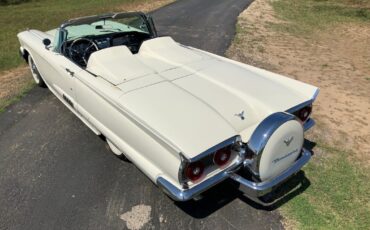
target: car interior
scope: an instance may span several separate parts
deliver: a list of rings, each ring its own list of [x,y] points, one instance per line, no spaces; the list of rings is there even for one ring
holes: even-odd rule
[[[83,68],[86,68],[90,55],[96,51],[112,47],[124,45],[134,54],[138,53],[141,45],[144,41],[153,38],[157,36],[152,19],[142,13],[119,13],[117,14],[110,14],[98,16],[92,16],[81,18],[71,20],[62,25],[59,31],[58,40],[60,44],[55,45],[59,48],[60,53],[67,57],[75,63]]]
[[[100,35],[94,35],[82,37],[77,39],[65,42],[62,47],[61,51],[63,55],[70,59],[77,64],[82,67],[86,67],[89,58],[92,53],[97,51],[103,49],[116,46],[124,45],[128,47],[130,51],[134,54],[138,53],[141,45],[144,41],[149,39],[152,37],[148,34],[134,31],[130,32],[116,32],[108,34]]]

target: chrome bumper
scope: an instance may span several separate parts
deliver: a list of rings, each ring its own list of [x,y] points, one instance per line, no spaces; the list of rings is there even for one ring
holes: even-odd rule
[[[230,178],[241,184],[239,189],[252,199],[258,197],[262,196],[272,191],[301,169],[311,158],[311,152],[303,148],[303,151],[300,157],[293,165],[278,176],[270,180],[262,182],[256,182],[246,179],[238,174],[237,172],[243,165],[242,163],[233,167],[214,176],[189,189],[182,190],[178,188],[164,178],[159,176],[157,180],[157,185],[163,189],[165,193],[169,195],[173,199],[177,201],[186,201],[191,199],[226,179]]]
[[[273,190],[284,182],[293,175],[297,173],[311,158],[311,152],[305,149],[303,149],[301,156],[293,165],[278,176],[267,181],[259,182],[254,182],[246,179],[236,173],[230,173],[230,178],[240,183],[240,190],[244,192],[247,196],[254,197],[259,197],[265,195]]]

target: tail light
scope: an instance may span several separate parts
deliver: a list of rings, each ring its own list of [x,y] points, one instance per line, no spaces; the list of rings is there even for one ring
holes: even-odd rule
[[[231,149],[229,148],[224,148],[219,150],[214,154],[214,158],[213,160],[215,164],[221,167],[225,165],[229,162],[231,154]]]
[[[301,109],[294,113],[294,115],[295,115],[303,122],[307,121],[312,111],[312,105],[308,105],[310,106],[307,106]]]
[[[185,170],[185,174],[188,179],[192,181],[196,181],[202,177],[204,170],[204,164],[201,162],[196,162],[188,164]]]

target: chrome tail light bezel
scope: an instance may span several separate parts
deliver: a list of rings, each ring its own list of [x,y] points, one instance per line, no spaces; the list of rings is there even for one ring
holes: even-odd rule
[[[189,188],[189,182],[198,183],[204,179],[204,176],[199,179],[195,181],[192,181],[187,178],[185,171],[189,164],[209,159],[209,162],[214,163],[213,161],[214,155],[217,151],[228,146],[232,146],[232,147],[238,154],[235,163],[231,164],[230,163],[223,167],[219,167],[219,169],[224,170],[236,164],[241,164],[244,159],[245,148],[240,136],[238,135],[230,138],[214,146],[198,155],[194,157],[189,159],[185,157],[181,152],[180,155],[180,161],[181,161],[178,174],[178,179],[180,184],[183,189]],[[208,167],[209,165],[204,166]],[[231,162],[231,158],[229,161]]]

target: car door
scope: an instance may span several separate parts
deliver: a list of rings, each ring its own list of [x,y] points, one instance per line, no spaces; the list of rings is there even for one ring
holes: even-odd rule
[[[59,74],[58,73],[59,78],[55,81],[54,88],[63,101],[67,103],[71,108],[75,110],[76,100],[76,98],[74,90],[75,89],[74,84],[74,79],[77,73],[78,74],[82,70],[79,66],[75,64],[65,57],[63,55],[57,54],[55,58],[54,57],[55,63],[53,63],[53,65],[58,72]]]
[[[52,92],[69,106],[73,109],[75,104],[75,98],[73,90],[73,79],[75,75],[82,70],[80,67],[61,54],[51,49],[43,47],[38,47],[37,52],[34,51],[30,53],[35,62],[42,77]]]

